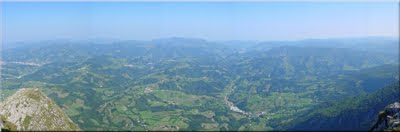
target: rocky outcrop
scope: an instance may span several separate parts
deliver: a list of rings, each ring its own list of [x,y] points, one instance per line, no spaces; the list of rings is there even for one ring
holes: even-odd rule
[[[16,125],[6,120],[4,116],[0,115],[0,126],[1,130],[0,131],[8,130],[9,131],[16,131],[17,129]]]
[[[385,109],[385,110],[379,113],[379,116],[377,121],[371,129],[371,131],[400,131],[400,104],[399,102],[395,102],[395,103],[388,105]]]
[[[57,106],[54,101],[53,101],[42,93],[39,89],[33,88],[23,88],[18,90],[15,94],[7,98],[4,102],[0,103],[0,115],[1,119],[0,121],[3,126],[2,129],[15,130],[36,130],[34,131],[52,130],[69,131],[80,130],[78,126]]]

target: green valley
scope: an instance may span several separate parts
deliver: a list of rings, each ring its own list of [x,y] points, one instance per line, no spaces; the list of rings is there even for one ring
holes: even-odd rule
[[[399,70],[398,55],[391,46],[397,43],[388,42],[387,53],[383,54],[381,49],[370,48],[358,49],[361,45],[337,48],[328,44],[321,46],[305,41],[288,42],[278,46],[271,42],[264,42],[250,45],[243,50],[243,47],[197,39],[175,38],[144,41],[119,41],[106,44],[59,43],[45,42],[40,45],[26,45],[4,50],[1,73],[1,101],[21,88],[39,88],[48,96],[83,130],[244,130],[320,130],[337,125],[337,130],[368,130],[379,111],[399,98],[398,93]],[[339,124],[340,120],[346,120],[347,125]],[[327,43],[332,40],[318,40],[322,43]],[[367,113],[369,118],[361,118]],[[352,41],[344,41],[350,45]],[[374,108],[372,112],[366,110]]]

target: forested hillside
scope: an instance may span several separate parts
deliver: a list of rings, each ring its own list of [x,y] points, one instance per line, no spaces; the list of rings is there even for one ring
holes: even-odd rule
[[[351,40],[331,40],[283,42],[252,42],[246,45],[247,42],[214,42],[198,39],[169,38],[147,41],[115,41],[108,43],[86,43],[47,41],[39,44],[26,44],[3,50],[1,96],[3,100],[19,89],[28,87],[39,88],[60,106],[72,120],[84,130],[325,130],[331,128],[342,130],[366,130],[375,118],[377,112],[396,100],[399,86],[398,55],[397,50],[383,53],[383,49],[392,49],[397,46],[395,41],[379,41]],[[343,46],[331,46],[338,43]],[[369,44],[362,45],[365,41]]]

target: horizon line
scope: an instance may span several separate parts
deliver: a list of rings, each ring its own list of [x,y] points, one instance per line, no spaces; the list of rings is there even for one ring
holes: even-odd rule
[[[220,42],[239,41],[243,41],[262,42],[291,42],[302,41],[315,40],[319,40],[346,39],[372,39],[370,38],[377,39],[387,39],[399,41],[400,37],[392,36],[367,36],[347,37],[324,37],[314,38],[312,37],[299,39],[289,40],[291,39],[264,40],[253,40],[249,39],[245,40],[245,39],[241,40],[241,39],[221,40],[215,40],[207,39],[199,37],[187,37],[174,36],[170,37],[162,37],[150,39],[124,39],[110,38],[96,37],[84,39],[80,39],[62,38],[53,39],[33,40],[22,40],[11,42],[1,42],[2,45],[5,44],[30,43],[34,43],[50,41],[70,41],[74,42],[85,41],[114,41],[112,42],[121,41],[152,41],[172,39],[192,39],[201,40],[211,42]]]

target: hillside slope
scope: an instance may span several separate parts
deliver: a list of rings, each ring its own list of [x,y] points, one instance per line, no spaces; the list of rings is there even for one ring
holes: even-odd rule
[[[376,92],[356,97],[350,97],[334,103],[330,103],[324,104],[319,106],[319,109],[304,116],[299,116],[295,121],[294,126],[289,130],[361,130],[366,131],[370,129],[373,125],[378,116],[379,112],[388,105],[400,99],[399,83],[397,82],[387,86]]]
[[[76,130],[80,130],[78,126],[74,123],[72,121],[51,99],[46,96],[36,88],[23,88],[18,90],[15,94],[7,98],[4,102],[0,103],[0,114],[5,123],[11,124],[15,128],[10,129],[25,130],[33,130],[37,131],[50,130],[58,130],[67,131]]]

